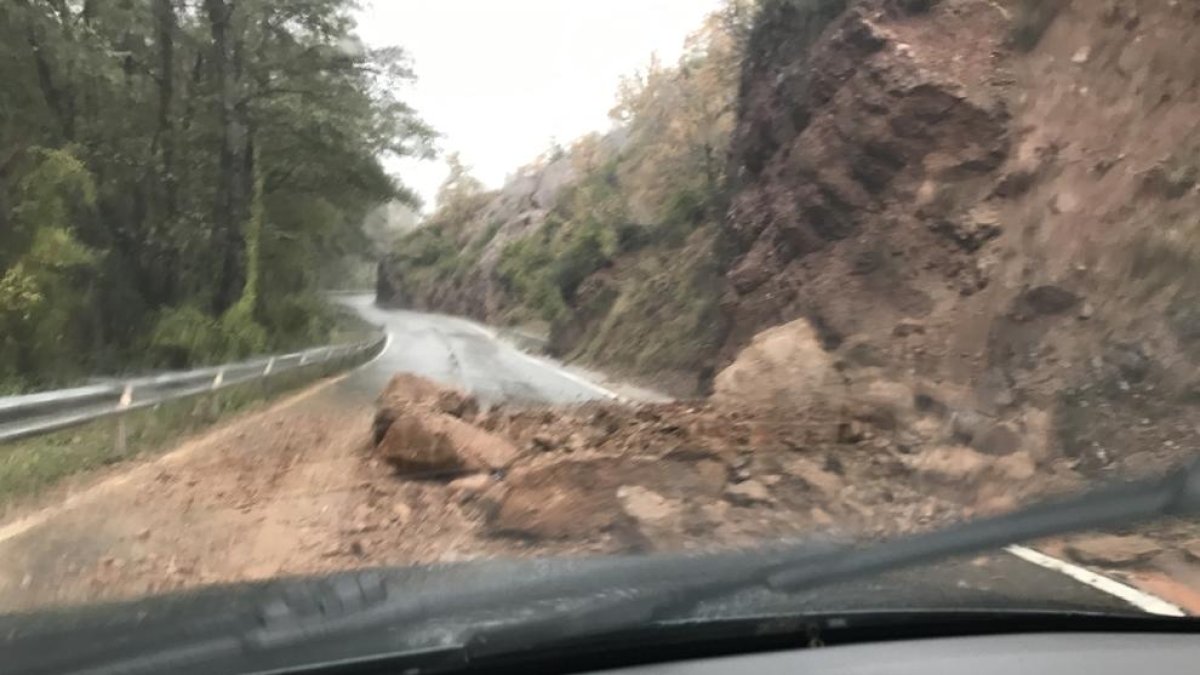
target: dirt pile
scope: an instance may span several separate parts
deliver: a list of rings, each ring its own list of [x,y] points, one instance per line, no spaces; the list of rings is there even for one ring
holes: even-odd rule
[[[868,397],[867,390],[848,385],[845,396],[781,414],[780,409],[701,402],[625,405],[603,403],[551,408],[493,407],[466,420],[450,417],[474,430],[466,445],[453,449],[469,457],[472,443],[513,448],[514,456],[502,469],[456,465],[453,472],[415,475],[393,461],[386,441],[376,444],[371,461],[370,500],[359,509],[349,540],[335,549],[330,561],[386,558],[392,542],[408,541],[405,528],[418,521],[431,527],[454,523],[448,533],[437,534],[423,546],[491,554],[532,553],[537,555],[722,549],[804,537],[872,539],[932,529],[966,519],[1005,512],[1039,498],[1078,491],[1093,481],[1076,459],[1036,454],[1012,428],[984,419],[970,419],[931,392],[907,392],[907,404],[895,389]],[[1168,521],[1134,532],[1083,533],[1060,540],[1037,543],[1041,549],[1171,597],[1189,597],[1188,579],[1200,580],[1200,531],[1194,523]],[[377,415],[401,420],[413,413],[414,401],[470,400],[406,375],[393,381]]]
[[[884,421],[896,419],[892,399],[859,399],[857,417],[842,409],[814,406],[788,414],[698,402],[636,405],[603,404],[541,409],[494,407],[468,421],[430,410],[412,401],[458,399],[417,378],[402,376],[393,381],[376,417],[394,420],[391,428],[375,445],[375,453],[393,467],[396,479],[443,486],[478,519],[486,536],[602,546],[606,550],[643,550],[736,545],[809,533],[875,536],[913,531],[968,516],[1007,510],[1029,495],[1067,489],[1079,484],[1067,467],[1059,465],[1038,471],[1031,453],[1015,446],[1005,454],[989,454],[943,441],[953,437],[953,424],[936,405],[921,411],[908,404],[925,436]],[[414,438],[415,448],[397,448],[394,430],[407,419],[426,426],[436,419],[451,419],[471,432],[441,436],[438,447],[449,459],[439,472],[412,472],[411,458],[425,439]],[[511,448],[503,466],[469,462],[485,448]],[[409,386],[418,396],[402,393]]]

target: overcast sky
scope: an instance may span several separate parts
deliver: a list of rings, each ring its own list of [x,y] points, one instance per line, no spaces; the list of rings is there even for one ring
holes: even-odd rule
[[[644,66],[655,51],[668,63],[678,58],[685,37],[700,26],[704,16],[718,5],[718,0],[363,0],[359,31],[371,46],[403,46],[413,58],[420,79],[406,99],[442,134],[441,149],[459,152],[488,187],[498,187],[512,171],[535,158],[555,140],[565,143],[591,130],[605,130],[620,76]],[[403,162],[390,167],[404,182],[418,191],[431,207],[438,186],[446,174],[443,162]]]

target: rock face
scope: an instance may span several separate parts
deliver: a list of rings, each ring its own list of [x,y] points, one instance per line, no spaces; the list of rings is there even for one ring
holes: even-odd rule
[[[1189,330],[1200,283],[1200,260],[1155,224],[1175,221],[1200,207],[1200,154],[1190,141],[1200,130],[1194,66],[1200,46],[1192,16],[1171,5],[1139,5],[1134,21],[1116,20],[1112,3],[1075,3],[1047,24],[1044,40],[1025,53],[1008,44],[1012,25],[988,0],[942,0],[911,16],[897,2],[854,1],[821,32],[805,3],[773,2],[747,48],[732,155],[734,191],[724,231],[730,254],[722,303],[729,329],[716,364],[737,369],[779,325],[806,318],[851,390],[874,377],[918,388],[930,383],[959,389],[951,404],[962,417],[977,412],[983,422],[966,437],[947,439],[994,457],[1029,451],[1041,462],[1067,455],[1095,468],[1142,450],[1163,456],[1162,445],[1200,441],[1191,431],[1200,416],[1177,402],[1200,365],[1200,331]],[[762,398],[811,403],[812,383],[789,369],[755,371]],[[1157,399],[1153,440],[1138,431],[1139,401]],[[797,334],[797,354],[811,346],[811,336]],[[733,379],[732,373],[715,383],[719,397]],[[1027,423],[1038,413],[1048,416],[1045,424]]]
[[[379,263],[377,279],[377,300],[386,305],[401,306],[459,314],[487,321],[504,303],[504,291],[495,272],[502,251],[507,244],[539,228],[555,205],[562,190],[576,181],[578,173],[569,158],[561,158],[544,164],[519,169],[501,189],[483,196],[478,214],[469,223],[452,223],[460,230],[457,242],[463,250],[477,249],[479,258],[465,283],[453,286],[434,283],[417,283],[405,277],[394,257],[387,257]],[[609,146],[620,142],[619,134],[605,140]]]
[[[1200,389],[1199,269],[1194,214],[1199,211],[1200,89],[1194,75],[1200,32],[1180,3],[1137,3],[1136,20],[1113,20],[1113,3],[1075,3],[1046,26],[1046,38],[1025,53],[1009,44],[1013,25],[991,0],[941,0],[912,15],[896,0],[815,3],[771,1],[748,41],[728,169],[729,206],[711,258],[714,282],[688,286],[711,300],[680,335],[699,325],[715,325],[682,364],[719,399],[784,411],[844,401],[853,420],[902,430],[916,419],[912,403],[942,406],[956,428],[935,442],[1000,458],[1028,451],[1040,465],[1066,458],[1096,470],[1138,453],[1161,464],[1172,447],[1200,443],[1200,414],[1185,405]],[[576,300],[592,308],[555,332],[561,351],[590,342],[597,348],[577,353],[606,364],[638,362],[627,354],[652,331],[604,333],[649,315],[655,328],[673,324],[675,308],[617,302],[615,276],[637,265],[620,259],[581,282]],[[496,242],[539,227],[553,184],[525,175],[495,207],[502,216]],[[419,306],[495,316],[497,284],[476,279],[425,293]],[[488,223],[475,223],[459,244],[466,247],[483,235]],[[493,264],[496,245],[488,244],[480,268]],[[660,353],[678,352],[678,338],[661,345]],[[1147,400],[1163,401],[1148,414],[1140,409]],[[850,424],[854,444],[870,443]],[[953,393],[926,397],[925,386]]]

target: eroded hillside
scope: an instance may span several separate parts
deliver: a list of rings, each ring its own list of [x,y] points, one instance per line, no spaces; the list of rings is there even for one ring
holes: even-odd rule
[[[413,242],[439,241],[446,252],[425,262],[407,248],[383,266],[384,299],[502,322],[548,325],[553,352],[655,380],[676,391],[717,388],[718,396],[787,407],[821,397],[831,402],[869,386],[891,387],[981,421],[951,435],[965,443],[1000,427],[1003,453],[1028,442],[1100,469],[1131,455],[1138,466],[1193,440],[1196,340],[1197,143],[1198,9],[1193,3],[946,0],[935,3],[765,1],[750,21],[721,24],[741,64],[731,119],[725,139],[697,149],[727,149],[719,181],[658,192],[658,209],[633,198],[649,178],[636,114],[621,132],[582,144],[481,201],[478,214],[450,220],[441,212]],[[813,368],[830,367],[810,378],[786,366],[802,356]],[[518,193],[526,206],[493,216]],[[685,197],[712,186],[690,212]],[[735,372],[717,376],[742,354]]]

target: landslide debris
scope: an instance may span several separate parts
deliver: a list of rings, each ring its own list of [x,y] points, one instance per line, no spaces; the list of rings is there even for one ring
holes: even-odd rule
[[[452,476],[467,472],[504,469],[517,457],[517,449],[502,438],[487,433],[469,422],[479,408],[473,397],[458,390],[440,387],[429,381],[414,375],[400,374],[394,377],[380,396],[372,427],[372,435],[379,456],[400,473],[420,477]]]
[[[697,401],[631,405],[597,402],[579,406],[528,408],[497,406],[462,419],[443,409],[473,408],[463,394],[408,375],[395,377],[378,403],[374,454],[394,469],[391,480],[443,483],[449,497],[476,516],[483,536],[597,545],[616,550],[728,546],[815,532],[871,537],[910,531],[976,514],[1007,510],[1033,492],[1067,488],[1076,484],[1063,466],[1039,464],[1026,450],[997,455],[948,444],[954,427],[943,411],[918,412],[910,400],[907,413],[897,413],[894,398],[863,396],[852,407],[808,406],[787,412]],[[911,415],[924,435],[893,423],[901,415]],[[380,419],[391,423],[381,438],[378,434]]]

